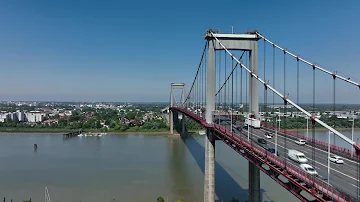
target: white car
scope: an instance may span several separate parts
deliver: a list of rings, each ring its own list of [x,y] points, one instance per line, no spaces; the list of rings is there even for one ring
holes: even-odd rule
[[[332,162],[339,164],[343,164],[344,162],[341,157],[334,155],[330,155],[329,160]]]
[[[301,139],[297,139],[299,140],[295,141],[296,144],[301,145],[305,145],[306,143],[306,141]]]
[[[296,150],[288,150],[288,157],[294,161],[298,162],[299,163],[307,163],[308,161],[304,154],[303,153]]]
[[[272,137],[273,136],[269,133],[267,132],[266,131],[265,136],[267,139],[271,139]]]
[[[307,173],[311,175],[313,175],[317,176],[318,174],[317,172],[311,165],[307,164],[300,164],[301,169]]]

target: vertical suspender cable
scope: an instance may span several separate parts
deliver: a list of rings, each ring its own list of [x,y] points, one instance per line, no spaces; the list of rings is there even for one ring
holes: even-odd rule
[[[234,123],[233,118],[233,111],[234,105],[233,107],[234,102],[233,104],[234,100],[234,83],[233,72],[231,76],[232,78],[231,86],[232,84],[231,91],[231,100],[232,98],[231,103],[231,119],[232,123],[231,121],[231,126],[232,126],[233,126],[233,121]],[[230,128],[230,132],[233,134],[234,133],[232,133],[233,129],[232,127]],[[232,67],[234,66],[233,63],[233,57],[232,60]]]
[[[285,151],[287,148],[287,135],[285,129],[286,131],[286,124],[287,120],[286,122],[287,108],[287,103],[285,99],[284,100],[284,125],[283,123],[284,127],[284,137],[285,137],[284,141],[285,147]],[[283,96],[286,97],[286,52],[284,49],[284,92]],[[285,169],[287,166],[287,158],[285,158]],[[280,118],[280,113],[279,115],[279,120]]]
[[[221,53],[219,50],[219,90],[221,86]],[[219,113],[221,113],[222,109],[222,101],[221,96],[222,98],[221,93],[221,92],[220,90],[219,97]],[[218,114],[218,123],[220,126],[220,114]]]
[[[250,111],[248,103],[248,88],[247,90],[248,86],[248,75],[249,74],[245,73],[245,83],[246,97],[246,105],[248,108],[248,114]],[[246,60],[245,58],[246,68],[248,65],[248,53],[246,53]]]
[[[198,83],[199,79],[198,80],[199,76],[200,73],[198,73],[196,80],[196,84],[195,85],[196,89],[195,94],[195,105],[196,115],[197,113],[198,99],[198,95],[199,87]]]
[[[207,63],[206,59],[205,60],[205,79],[204,83],[205,85],[204,100],[204,110],[206,106],[206,102],[207,88],[207,72],[208,68],[207,67]],[[205,51],[205,58],[208,58],[207,57],[207,53]],[[215,108],[216,110],[216,106],[215,104]],[[216,103],[216,100],[215,101]],[[205,118],[205,115],[204,116]]]
[[[264,56],[263,60],[264,66],[264,80],[266,83],[266,42],[264,38],[263,42],[264,40]],[[265,98],[266,100],[265,96],[266,98],[266,89],[264,85],[264,101],[263,105],[264,103],[263,110],[264,116],[265,118],[266,107],[265,102],[266,102]],[[261,122],[261,117],[260,120]]]
[[[336,76],[333,75],[333,114],[334,112],[332,119],[333,117],[333,124],[332,126],[335,130],[336,122],[336,118],[335,114],[336,106],[335,98],[336,94],[336,84],[335,86],[336,80]],[[335,134],[333,134],[333,144],[336,145],[335,140]]]
[[[196,89],[198,89],[197,94],[198,99],[197,100],[197,111],[199,108],[200,102],[200,98],[201,92],[200,94],[201,90],[201,85],[200,87],[201,83],[201,69],[200,67],[199,75],[197,81],[198,88]],[[199,115],[199,113],[196,114]]]
[[[202,63],[201,72],[201,79],[200,81],[201,85],[201,89],[200,93],[201,93],[200,99],[201,97],[200,102],[200,112],[202,112],[203,101],[204,95],[203,97],[204,93],[204,82],[203,84],[204,78],[204,62]],[[203,117],[203,113],[199,114],[202,116],[200,117]]]
[[[297,103],[299,106],[299,59],[297,56]],[[299,124],[298,115],[299,111],[297,111],[296,116],[297,129],[296,131],[298,135],[299,133]]]
[[[276,123],[275,108],[275,92],[273,92],[273,105],[272,109],[273,119],[273,125],[275,128],[276,130]],[[275,47],[273,44],[273,88],[275,88]]]
[[[227,98],[229,103],[228,105],[228,109],[230,109],[230,82],[227,82],[228,86]],[[232,76],[233,70],[232,72],[233,65],[230,69],[230,72]],[[226,51],[225,52],[224,50],[225,54],[227,54]],[[228,113],[229,114],[230,114],[229,110]]]
[[[226,88],[226,84],[225,82],[224,95],[224,108],[225,112],[224,110],[225,114],[224,112],[225,116],[225,120],[227,120],[226,116],[227,114],[227,100],[226,95],[227,97],[227,90],[226,92],[227,86]],[[226,71],[227,73],[226,68],[226,56],[227,54],[225,50],[224,51],[224,67],[225,71],[224,76],[224,83],[226,80],[226,76],[227,78]],[[225,121],[225,129],[227,125],[227,121]]]
[[[313,168],[315,168],[315,124],[316,122],[312,120],[312,161],[313,159],[312,164]],[[313,110],[313,114],[315,111],[315,67],[313,67]],[[315,186],[315,182],[313,179],[313,183]],[[314,113],[313,116],[315,116]]]
[[[235,106],[240,106],[236,104],[238,104],[238,98],[237,100],[238,96],[237,97],[238,93],[238,69],[237,67],[235,74],[236,74],[235,81],[235,88],[236,92],[235,97]],[[238,112],[236,116],[238,119]],[[239,112],[240,110],[240,109],[236,111]],[[233,62],[233,57],[232,60]],[[235,108],[237,109],[237,107]]]
[[[240,66],[240,102],[242,106],[241,111],[242,113],[240,114],[244,115],[244,105],[242,97],[243,95],[243,69],[241,65]]]

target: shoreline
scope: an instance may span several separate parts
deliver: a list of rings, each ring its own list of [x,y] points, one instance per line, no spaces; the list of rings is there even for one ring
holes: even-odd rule
[[[161,131],[159,132],[105,132],[105,133],[113,135],[168,135],[171,133],[169,132]],[[66,132],[43,132],[45,131],[37,132],[30,131],[28,132],[13,131],[9,132],[0,132],[0,135],[13,134],[17,134],[21,135],[32,134],[51,135],[62,135],[68,133]],[[103,131],[102,133],[104,133]]]
[[[110,132],[98,131],[100,132],[91,132],[94,133],[105,133],[113,135],[170,135],[170,131],[157,131],[159,132],[153,131],[146,131],[142,132],[142,131],[133,132],[129,131],[119,132],[114,131]],[[31,134],[40,134],[59,135],[69,133],[69,131],[62,132],[54,131],[4,131],[0,131],[0,135],[9,134],[18,134],[22,135]],[[303,128],[302,128],[300,129],[287,129],[287,131],[294,132],[305,132],[308,130]],[[352,128],[334,128],[338,131],[350,131],[351,133]],[[323,128],[315,128],[315,132],[320,132],[327,131],[327,129]],[[192,133],[198,133],[198,131],[196,130],[190,130],[187,132]],[[360,128],[354,128],[354,131],[360,131]],[[309,128],[309,132],[312,132],[312,128]]]

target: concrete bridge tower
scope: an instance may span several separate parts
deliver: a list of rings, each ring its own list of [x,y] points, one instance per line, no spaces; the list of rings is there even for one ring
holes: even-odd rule
[[[250,70],[257,75],[258,73],[258,43],[259,37],[253,32],[248,32],[245,34],[222,34],[215,30],[208,30],[205,35],[205,39],[208,43],[208,58],[207,81],[206,104],[206,112],[205,116],[207,123],[213,123],[213,113],[215,109],[216,79],[216,63],[215,59],[217,50],[224,50],[222,46],[219,43],[223,44],[228,50],[241,50],[249,52],[250,66]],[[205,144],[205,171],[204,194],[204,202],[215,202],[215,137],[209,129],[205,132],[207,136]],[[260,169],[251,163],[249,161],[249,202],[260,202]],[[259,119],[259,106],[258,81],[254,78],[250,77],[249,85],[250,89],[249,91],[250,103],[250,112],[255,115],[255,118]]]
[[[183,83],[171,83],[170,98],[170,107],[174,107],[176,105],[174,104],[179,104],[182,105],[178,107],[182,107],[185,101],[185,84]],[[169,119],[170,123],[170,131],[171,135],[174,134],[174,120],[173,113],[170,109],[170,115]],[[175,89],[181,89],[181,103],[176,103],[175,97],[174,90]],[[179,116],[182,116],[178,118],[181,119],[182,127],[182,133],[184,133],[185,129],[185,117],[184,115],[179,113]]]

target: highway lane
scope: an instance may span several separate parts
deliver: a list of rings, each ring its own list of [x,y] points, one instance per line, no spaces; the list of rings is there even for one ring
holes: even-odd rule
[[[330,175],[330,184],[340,190],[347,191],[345,192],[356,198],[357,188],[356,171],[356,164],[347,162],[343,165],[338,165],[334,163],[331,163],[330,168],[331,168]],[[319,179],[321,179],[325,182],[327,182],[327,153],[321,149],[315,150],[315,161],[311,160],[312,154],[312,150],[310,145],[306,146],[300,146],[295,143],[294,140],[287,138],[287,148],[294,149],[304,153],[308,160],[308,164],[312,165],[319,174]],[[275,148],[274,137],[267,141],[267,145],[262,145],[257,142],[258,138],[265,138],[265,130],[257,129],[250,129],[252,136],[253,144],[261,145],[263,147],[270,147]],[[285,139],[282,135],[278,135],[278,146],[279,158],[299,168],[300,170],[299,164],[291,160],[287,156],[287,152],[284,147],[284,143]],[[247,129],[242,129],[242,135],[239,131],[235,130],[235,133],[245,139],[247,139]],[[230,123],[225,123],[221,125],[230,131]],[[234,128],[240,125],[233,125]]]
[[[344,161],[346,165],[342,165],[342,172],[350,176],[353,176],[355,181],[356,181],[357,171],[359,163],[356,162],[352,160],[345,158],[343,158]],[[312,157],[312,151],[313,147],[312,146],[307,144],[304,146],[300,146],[294,143],[296,141],[290,138],[287,138],[287,142],[288,146],[299,151],[303,152],[306,156],[311,157]],[[315,147],[315,160],[317,161],[319,160],[316,158],[320,158],[320,161],[324,160],[323,164],[327,165],[327,161],[328,155],[327,151]],[[253,129],[253,132],[258,135],[265,139],[265,134],[266,130],[262,129],[256,130],[258,129]],[[285,139],[284,135],[280,133],[280,135],[278,132],[278,144],[284,144]],[[330,167],[331,169],[334,164],[336,168],[336,166],[341,166],[334,163],[331,163]],[[239,123],[234,126],[238,127],[241,126]],[[248,129],[243,129],[246,130]],[[273,139],[275,138],[274,136]]]
[[[330,168],[334,168],[336,171],[336,168],[341,168],[341,172],[352,177],[354,177],[355,182],[356,181],[357,169],[357,163],[353,161],[351,161],[345,158],[343,158],[344,162],[346,162],[342,165],[340,164],[332,163],[330,164]],[[313,148],[311,145],[307,145],[301,146],[296,144],[294,140],[287,138],[287,143],[289,147],[297,150],[302,152],[308,157],[312,157],[312,154]],[[328,154],[327,152],[321,149],[315,149],[315,161],[317,161],[326,165],[327,167],[327,162]],[[265,133],[266,131],[261,129],[259,130],[253,129],[253,133],[259,135],[257,136],[261,136],[265,137]],[[278,145],[284,145],[284,136],[278,135]]]

